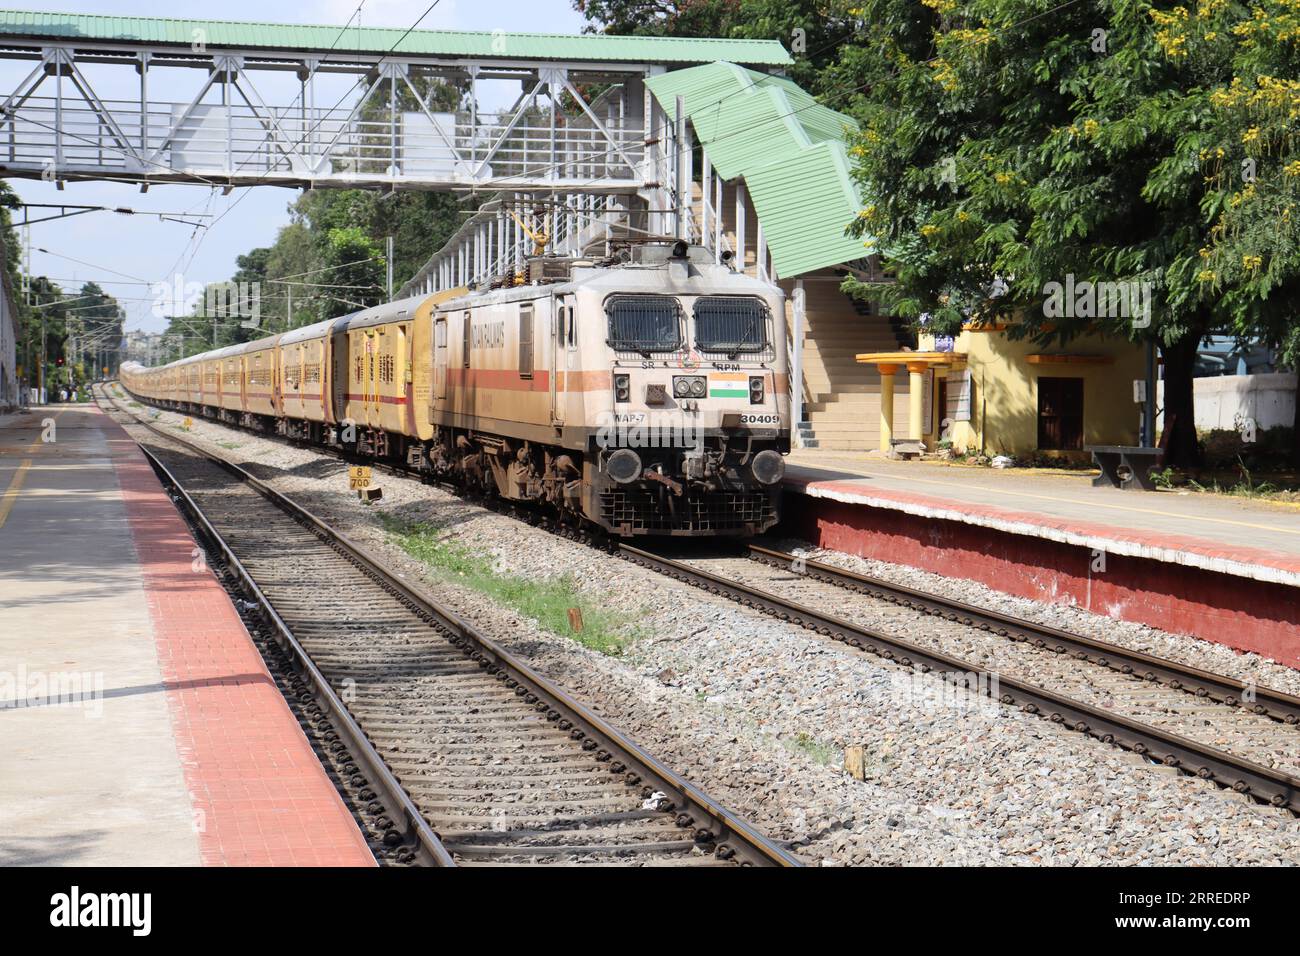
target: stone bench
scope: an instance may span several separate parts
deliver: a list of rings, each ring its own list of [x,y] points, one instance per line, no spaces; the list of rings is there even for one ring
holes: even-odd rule
[[[925,454],[926,448],[923,440],[913,439],[891,439],[891,457],[908,460],[921,457]]]
[[[1151,447],[1127,446],[1088,446],[1084,449],[1091,453],[1101,472],[1092,482],[1093,486],[1154,491],[1156,487],[1149,473],[1158,463],[1163,454],[1163,449]],[[1121,475],[1121,468],[1128,473]]]

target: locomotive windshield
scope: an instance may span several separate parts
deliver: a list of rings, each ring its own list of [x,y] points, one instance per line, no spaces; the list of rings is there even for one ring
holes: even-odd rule
[[[610,299],[606,307],[609,323],[609,346],[615,350],[644,353],[676,351],[682,346],[681,327],[678,305],[673,298],[653,295],[620,295]]]
[[[766,346],[767,308],[761,300],[747,297],[703,297],[696,301],[694,308],[696,346],[703,351],[722,352],[733,354],[745,352],[762,352]]]

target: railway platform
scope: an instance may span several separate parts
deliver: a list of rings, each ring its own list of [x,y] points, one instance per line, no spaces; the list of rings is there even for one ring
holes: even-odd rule
[[[1300,506],[1209,494],[1125,491],[1091,487],[1092,473],[980,469],[939,463],[889,461],[807,450],[793,453],[787,471],[787,526],[820,546],[977,581],[1000,591],[1036,600],[1073,604],[1095,612],[1225,644],[1300,667]]]
[[[46,407],[0,419],[0,865],[375,865],[364,839],[311,749],[223,588],[203,562],[195,541],[140,452],[121,427],[93,406]]]

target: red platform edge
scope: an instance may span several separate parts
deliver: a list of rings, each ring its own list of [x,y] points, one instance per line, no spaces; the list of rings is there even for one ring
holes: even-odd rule
[[[192,805],[202,864],[216,866],[375,866],[374,860],[359,829],[317,759],[222,586],[209,569],[194,570],[199,547],[148,463],[123,428],[102,412],[97,417],[109,448],[139,561],[176,743]]]
[[[971,580],[1004,593],[1043,602],[1073,605],[1110,618],[1138,623],[1256,653],[1292,667],[1300,667],[1300,587],[1145,557],[1107,552],[1104,571],[1093,572],[1096,555],[1091,547],[939,517],[920,515],[894,508],[812,495],[788,488],[785,497],[784,529],[822,548],[912,567],[950,577]],[[1008,518],[1092,537],[1105,537],[1167,550],[1186,549],[1195,540],[1112,529],[1097,524],[1075,524],[1059,519],[872,489],[870,496],[947,511],[960,510],[1001,519]],[[1197,540],[1199,555],[1237,561],[1260,560],[1261,555]],[[817,490],[843,496],[864,494],[861,488],[844,483],[813,482]],[[1266,566],[1286,568],[1297,563],[1270,554]]]

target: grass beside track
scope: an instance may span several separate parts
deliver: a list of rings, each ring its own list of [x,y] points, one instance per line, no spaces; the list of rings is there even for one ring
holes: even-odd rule
[[[635,624],[636,616],[607,609],[580,591],[572,577],[568,575],[537,580],[498,572],[491,560],[448,538],[445,531],[434,525],[384,517],[385,528],[394,543],[441,578],[472,589],[530,618],[546,631],[569,639],[608,656],[620,656],[638,635]],[[582,629],[576,632],[570,624],[570,608],[581,611]]]

